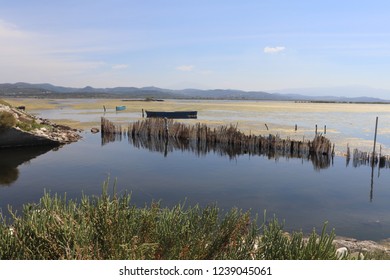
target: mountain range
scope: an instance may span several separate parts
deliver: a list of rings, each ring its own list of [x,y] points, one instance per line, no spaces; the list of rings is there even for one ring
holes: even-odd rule
[[[46,98],[115,98],[138,99],[152,98],[155,99],[221,99],[244,100],[266,100],[289,101],[303,101],[326,102],[356,102],[379,103],[385,103],[390,102],[389,100],[365,96],[357,97],[346,97],[326,95],[318,96],[306,95],[300,94],[298,90],[293,90],[298,93],[271,93],[263,91],[247,91],[227,89],[214,89],[210,90],[190,89],[174,90],[155,87],[140,87],[142,88],[133,87],[94,88],[89,86],[82,88],[78,88],[57,86],[47,83],[39,84],[23,83],[6,83],[0,84],[0,96],[5,97],[23,97]]]

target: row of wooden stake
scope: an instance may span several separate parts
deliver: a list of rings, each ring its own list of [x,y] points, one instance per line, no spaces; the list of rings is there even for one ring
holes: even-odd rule
[[[179,140],[185,142],[194,142],[198,145],[219,145],[231,147],[242,150],[244,153],[257,154],[261,152],[274,151],[286,153],[293,155],[307,155],[314,153],[324,155],[331,155],[334,151],[334,147],[328,139],[321,135],[316,135],[313,141],[299,141],[288,138],[283,140],[277,135],[260,136],[252,135],[246,135],[238,130],[237,126],[231,125],[212,128],[204,124],[198,123],[194,125],[190,125],[174,121],[170,119],[156,118],[145,119],[129,124],[126,131],[121,125],[117,125],[102,117],[101,124],[102,135],[111,135],[112,140],[116,138],[120,135],[125,134],[132,138],[137,137],[145,139],[157,138],[162,141],[172,139]]]

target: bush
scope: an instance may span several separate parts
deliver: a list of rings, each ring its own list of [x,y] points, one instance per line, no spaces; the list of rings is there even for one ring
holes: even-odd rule
[[[21,121],[17,122],[16,126],[20,128],[21,130],[26,131],[31,131],[36,129],[40,129],[44,127],[48,129],[49,130],[51,130],[51,127],[47,125],[43,125],[38,123],[34,120],[23,120],[25,121]]]
[[[126,194],[119,197],[114,193],[111,197],[108,193],[106,182],[101,196],[83,197],[80,202],[45,194],[38,204],[25,204],[21,217],[11,211],[11,220],[7,222],[5,218],[0,219],[0,259],[105,259],[189,259],[193,260],[218,259],[226,260],[275,259],[335,259],[335,248],[331,245],[335,234],[327,235],[324,229],[320,237],[314,231],[308,241],[304,241],[302,233],[293,233],[292,238],[283,234],[282,226],[276,219],[258,228],[255,220],[251,220],[249,214],[233,209],[223,215],[215,205],[203,208],[178,205],[170,209],[161,207],[159,203],[153,203],[148,207],[138,208],[130,204],[130,195]]]
[[[4,112],[0,112],[0,129],[3,128],[7,128],[12,127],[16,125],[16,120],[13,114],[9,112],[3,111]]]
[[[304,237],[302,232],[294,232],[290,235],[283,232],[283,226],[275,217],[271,222],[263,225],[263,233],[261,237],[260,246],[258,253],[258,258],[262,259],[277,260],[337,260],[336,249],[333,243],[335,236],[334,230],[333,229],[329,235],[326,232],[326,222],[324,225],[320,236],[318,236],[314,229],[311,235],[307,238]]]

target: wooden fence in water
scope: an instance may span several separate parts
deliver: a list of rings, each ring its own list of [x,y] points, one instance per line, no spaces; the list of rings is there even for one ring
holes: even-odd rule
[[[329,140],[320,134],[316,134],[313,140],[300,141],[289,139],[282,139],[277,135],[260,136],[252,135],[246,135],[238,130],[237,126],[231,125],[212,128],[204,124],[198,123],[194,125],[185,124],[168,119],[156,118],[144,119],[125,126],[116,124],[102,117],[101,120],[101,132],[103,145],[109,142],[120,140],[125,136],[134,145],[156,151],[166,154],[171,151],[179,149],[182,150],[190,150],[199,155],[204,155],[212,151],[222,155],[226,155],[232,158],[242,154],[257,155],[265,155],[270,158],[287,157],[305,158],[313,162],[314,167],[320,169],[328,167],[333,156],[335,147]],[[348,146],[346,156],[346,163],[348,166],[351,162],[354,167],[365,165],[377,166],[380,168],[390,168],[390,156],[381,155],[381,152],[375,154],[354,149],[352,154]]]
[[[272,135],[265,136],[247,135],[239,131],[235,125],[221,126],[213,129],[205,124],[198,123],[194,125],[183,124],[169,119],[154,118],[138,121],[130,124],[127,131],[128,137],[134,137],[149,138],[156,137],[159,139],[176,139],[184,141],[194,141],[199,145],[222,145],[240,148],[243,153],[248,153],[257,154],[261,151],[274,151],[286,153],[293,155],[307,155],[311,153],[315,153],[325,155],[331,155],[332,151],[332,146],[330,141],[326,138],[320,135],[316,136],[313,141],[300,141],[289,139],[282,139],[278,136]]]
[[[277,135],[260,136],[252,135],[247,135],[239,131],[237,127],[233,125],[221,126],[212,128],[204,124],[199,123],[192,125],[177,122],[170,119],[154,118],[146,119],[131,123],[125,129],[121,125],[117,125],[102,117],[101,125],[102,139],[102,143],[118,140],[123,136],[127,136],[130,141],[136,146],[143,147],[162,152],[165,154],[172,149],[192,150],[198,154],[205,154],[212,151],[232,157],[243,154],[256,155],[266,155],[272,159],[279,156],[305,158],[312,160],[315,167],[322,168],[327,168],[330,164],[330,157],[334,151],[334,147],[329,140],[321,135],[317,135],[312,141],[300,141],[289,139],[282,139]]]
[[[353,167],[358,167],[364,165],[377,166],[378,164],[379,168],[390,168],[390,156],[386,155],[382,155],[381,152],[379,154],[375,153],[374,156],[372,152],[368,152],[357,150],[359,149],[353,149],[352,156],[348,147],[346,156],[347,158],[347,164],[348,166],[352,159],[352,163]]]

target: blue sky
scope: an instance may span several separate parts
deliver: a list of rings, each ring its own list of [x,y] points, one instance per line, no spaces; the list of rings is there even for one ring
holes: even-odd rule
[[[40,83],[47,82],[58,85],[79,87],[152,86],[176,89],[191,87],[206,89],[274,90],[296,88],[360,86],[390,90],[390,1],[341,1],[259,0],[255,1],[207,0],[137,0],[69,0],[65,1],[43,0],[0,0],[0,82],[25,82]],[[347,92],[343,95],[354,95]]]

